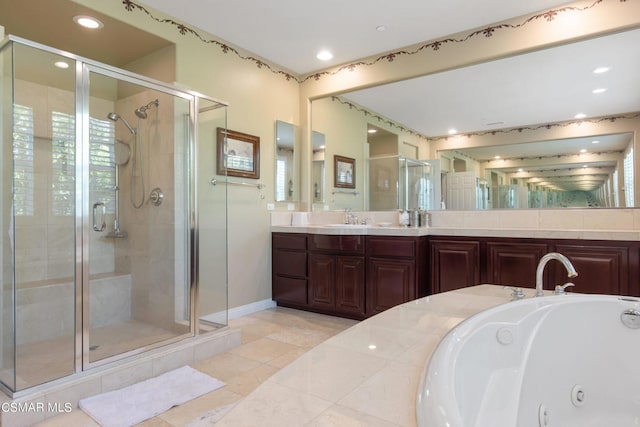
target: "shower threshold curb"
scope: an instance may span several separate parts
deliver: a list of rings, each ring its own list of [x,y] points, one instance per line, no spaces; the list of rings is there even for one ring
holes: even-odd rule
[[[27,426],[78,408],[78,403],[81,399],[127,386],[159,375],[164,373],[211,357],[241,345],[241,331],[227,326],[219,330],[194,337],[190,337],[180,341],[102,366],[12,394],[14,398],[4,395],[0,396],[0,425]]]

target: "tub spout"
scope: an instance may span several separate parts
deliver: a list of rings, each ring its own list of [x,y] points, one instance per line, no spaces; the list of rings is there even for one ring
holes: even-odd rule
[[[568,278],[572,278],[578,276],[578,274],[572,264],[567,257],[559,253],[555,252],[551,252],[544,255],[540,260],[537,267],[536,272],[536,292],[535,297],[543,296],[543,275],[544,269],[546,265],[550,260],[555,259],[561,262],[567,271]]]

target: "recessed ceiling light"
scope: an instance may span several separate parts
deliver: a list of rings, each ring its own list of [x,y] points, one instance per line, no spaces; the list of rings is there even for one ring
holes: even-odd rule
[[[600,74],[608,72],[611,69],[608,67],[598,67],[593,70],[593,73],[598,74]]]
[[[497,155],[493,157],[495,158],[493,159],[497,159],[496,160],[501,158],[501,156]]]
[[[323,50],[319,52],[316,54],[317,59],[325,61],[329,60],[333,58],[333,54],[329,51],[327,50]]]
[[[592,91],[593,94],[600,94],[605,92],[608,90],[605,88],[597,88]]]
[[[574,116],[577,119],[581,119],[586,118],[586,114],[582,113],[579,113]]]
[[[54,62],[54,66],[61,69],[68,69],[70,65],[67,62],[59,60]]]
[[[586,165],[581,166],[584,168],[585,168],[589,167]]]
[[[590,143],[595,144],[597,144],[601,142],[599,140],[595,140]]]
[[[83,27],[91,29],[96,29],[101,28],[105,25],[102,22],[95,18],[89,16],[83,15],[78,15],[73,17],[73,21],[77,24]]]
[[[588,151],[586,149],[582,149],[581,148],[580,153],[585,153]]]
[[[371,128],[366,131],[371,134],[378,132],[377,131],[377,130],[372,128]]]
[[[457,133],[458,131],[456,129],[452,128],[448,130],[448,134],[451,135],[453,135]]]

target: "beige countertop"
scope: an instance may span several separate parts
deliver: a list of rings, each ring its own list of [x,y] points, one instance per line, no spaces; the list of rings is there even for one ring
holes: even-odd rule
[[[344,225],[344,226],[317,224],[319,225],[295,225],[291,226],[277,225],[270,226],[272,232],[338,235],[376,235],[399,236],[452,236],[485,237],[525,238],[562,239],[607,240],[634,241],[640,240],[640,231],[632,230],[619,230],[569,229],[561,230],[555,229],[511,228],[472,228],[450,227],[402,227],[396,226],[382,227],[377,225],[363,226]]]
[[[461,321],[481,311],[510,301],[509,292],[496,285],[479,285],[422,298],[395,307],[361,322],[315,347],[271,377],[230,411],[216,426],[336,426],[351,425],[411,427],[416,425],[415,404],[417,390],[424,369],[433,351],[442,338]],[[534,289],[525,289],[528,298],[533,295]]]

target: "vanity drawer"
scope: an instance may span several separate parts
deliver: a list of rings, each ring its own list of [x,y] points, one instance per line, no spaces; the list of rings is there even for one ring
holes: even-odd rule
[[[274,275],[282,275],[300,277],[306,277],[307,273],[307,256],[306,252],[300,252],[285,250],[273,250],[273,259],[272,266]]]
[[[364,253],[364,236],[360,235],[324,235],[314,234],[309,236],[309,249],[312,251],[330,251],[333,253]]]
[[[307,246],[307,234],[287,233],[272,233],[272,243],[273,249],[281,249],[306,250]]]
[[[377,257],[395,257],[414,258],[416,255],[416,240],[412,237],[405,238],[399,237],[391,237],[369,236],[367,238],[367,255]]]

